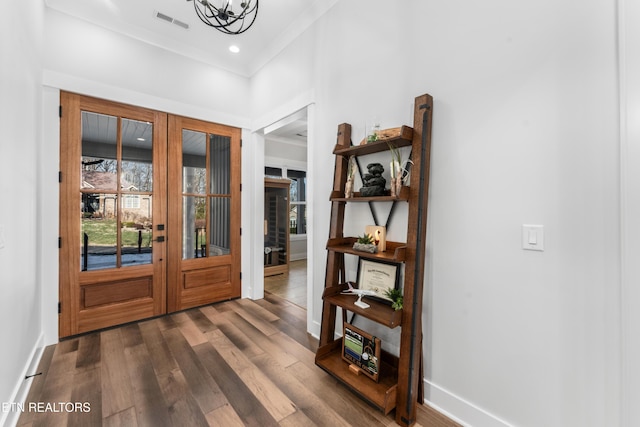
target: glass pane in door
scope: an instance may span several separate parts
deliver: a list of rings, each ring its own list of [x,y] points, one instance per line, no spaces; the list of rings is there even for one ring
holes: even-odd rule
[[[81,170],[81,189],[116,191],[118,189],[117,176],[118,165],[117,160],[117,117],[82,111],[82,147]]]
[[[182,249],[183,259],[228,255],[230,251],[230,224],[231,206],[230,202],[231,150],[231,141],[230,137],[183,129],[182,134],[182,178],[183,200],[183,228]]]
[[[206,198],[202,197],[185,196],[183,199],[183,259],[201,258],[207,256],[206,221]]]
[[[122,119],[122,175],[121,182],[123,191],[153,192],[153,126],[151,123],[128,119]]]
[[[121,195],[121,209],[120,238],[121,248],[120,253],[122,266],[146,264],[152,264],[152,258],[153,239],[152,234],[152,195],[128,194]],[[136,212],[141,212],[141,214],[136,214]]]
[[[152,263],[152,231],[153,223],[152,219],[153,207],[152,201],[153,181],[153,125],[149,122],[127,119],[122,119],[121,130],[122,146],[121,189],[122,193],[120,207],[120,253],[122,266],[146,264]]]
[[[81,114],[82,126],[82,152],[80,165],[81,173],[81,213],[80,217],[81,239],[80,247],[81,255],[80,269],[84,271],[117,267],[117,209],[118,173],[117,148],[117,117],[84,111]]]
[[[113,195],[101,193],[85,193],[81,193],[83,209],[88,205],[95,209],[94,213],[87,212],[83,212],[81,218],[81,241],[80,246],[81,250],[80,265],[81,271],[96,270],[100,269],[113,268],[117,266],[117,222],[114,214],[117,210],[117,198]],[[105,216],[93,216],[96,212],[103,212]]]
[[[230,192],[230,164],[231,154],[230,156],[231,141],[229,137],[211,134],[209,136],[210,154],[209,171],[210,177],[209,194],[228,195]]]
[[[207,256],[206,231],[206,219],[207,215],[206,198],[192,195],[205,195],[207,175],[206,160],[207,149],[206,142],[206,133],[183,129],[182,134],[182,186],[183,190],[182,229],[182,251],[183,259],[203,258]]]
[[[183,181],[183,192],[190,194],[205,194],[206,192],[206,134],[202,132],[198,132],[189,130],[183,130],[182,137],[182,149]]]
[[[230,251],[230,199],[226,197],[211,197],[209,200],[210,217],[209,232],[210,237],[209,242],[209,256],[215,256],[228,255]]]

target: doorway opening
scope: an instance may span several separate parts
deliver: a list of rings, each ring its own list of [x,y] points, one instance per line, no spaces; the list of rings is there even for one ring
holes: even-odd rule
[[[264,129],[265,147],[265,194],[264,291],[277,295],[294,304],[306,308],[308,288],[307,271],[307,253],[308,239],[307,216],[307,130],[308,126],[307,109],[305,108],[280,120]]]

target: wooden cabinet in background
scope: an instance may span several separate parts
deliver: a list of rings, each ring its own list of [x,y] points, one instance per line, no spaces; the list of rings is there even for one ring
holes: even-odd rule
[[[280,274],[287,273],[289,269],[289,208],[290,186],[291,182],[289,179],[265,178],[264,211],[264,276],[270,276]]]

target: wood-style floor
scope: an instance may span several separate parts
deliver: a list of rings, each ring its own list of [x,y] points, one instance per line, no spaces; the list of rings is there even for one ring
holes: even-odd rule
[[[289,262],[289,269],[288,273],[281,274],[264,277],[264,286],[266,291],[281,297],[301,307],[306,308],[307,302],[307,259],[303,259]]]
[[[318,343],[306,333],[306,310],[268,293],[263,301],[235,300],[190,310],[76,337],[46,348],[37,371],[43,374],[34,377],[18,426],[243,426],[394,426],[393,412],[386,416],[363,401],[314,364],[314,352]],[[418,426],[453,426],[457,425],[426,406],[419,405]],[[42,408],[51,408],[46,412],[29,411],[30,401]],[[65,412],[70,407],[59,402],[79,405],[84,411]]]

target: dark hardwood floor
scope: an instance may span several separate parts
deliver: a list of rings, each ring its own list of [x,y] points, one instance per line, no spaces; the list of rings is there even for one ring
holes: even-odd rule
[[[314,364],[314,353],[318,343],[306,333],[306,310],[268,292],[262,301],[235,300],[190,310],[68,339],[45,349],[37,372],[43,373],[34,378],[19,426],[258,426],[394,426],[393,412],[386,416],[363,401]],[[458,426],[428,407],[419,405],[417,426]],[[36,405],[45,412],[28,410]]]

